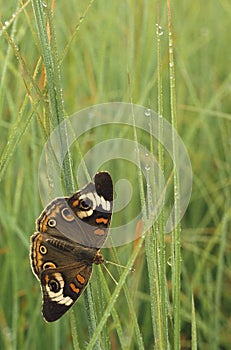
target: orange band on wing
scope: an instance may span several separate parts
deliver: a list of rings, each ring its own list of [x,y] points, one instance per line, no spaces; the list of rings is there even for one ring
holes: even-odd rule
[[[100,218],[96,218],[96,223],[100,224],[98,223],[104,223],[106,225],[108,223],[108,219],[102,217]]]
[[[72,206],[76,207],[77,205],[78,207],[79,201],[78,199],[77,199],[73,201]]]
[[[78,282],[81,282],[79,283],[84,284],[85,280],[85,278],[80,274],[78,274],[76,278],[77,278]]]
[[[42,231],[45,232],[47,231],[47,225],[49,218],[50,217],[46,217],[44,221],[42,223]]]
[[[73,292],[77,294],[79,293],[80,289],[76,287],[74,283],[70,283],[69,285]]]
[[[94,229],[94,234],[98,235],[102,235],[106,232],[102,229],[96,229],[95,231]]]

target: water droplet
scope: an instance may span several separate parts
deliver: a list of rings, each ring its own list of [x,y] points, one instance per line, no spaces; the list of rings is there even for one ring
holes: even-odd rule
[[[140,152],[140,150],[138,146],[135,147],[135,151],[138,155]]]
[[[42,6],[46,8],[47,6],[47,4],[42,1],[41,2]]]
[[[149,108],[147,108],[144,113],[146,117],[150,117],[151,115],[151,109]]]
[[[145,170],[148,171],[150,170],[150,165],[148,164],[145,165]]]
[[[9,25],[9,21],[7,19],[4,24],[5,28],[6,27]]]
[[[172,256],[170,256],[167,261],[167,263],[171,268],[172,264]]]
[[[164,32],[163,31],[162,25],[161,27],[160,25],[156,24],[156,33],[158,36],[162,36]]]

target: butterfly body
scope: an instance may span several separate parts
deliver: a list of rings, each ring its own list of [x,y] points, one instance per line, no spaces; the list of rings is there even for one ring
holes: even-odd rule
[[[46,321],[51,322],[57,320],[70,308],[83,292],[87,285],[91,276],[93,263],[97,264],[101,264],[104,260],[100,250],[106,240],[111,219],[113,194],[113,187],[110,175],[106,172],[100,172],[95,175],[94,182],[89,183],[82,189],[70,197],[58,198],[51,202],[44,210],[38,219],[36,225],[37,230],[31,237],[31,251],[30,255],[32,271],[38,279],[41,286],[43,297],[43,303],[42,312]]]

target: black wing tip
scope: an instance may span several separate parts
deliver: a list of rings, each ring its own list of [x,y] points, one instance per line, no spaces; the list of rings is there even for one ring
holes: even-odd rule
[[[66,311],[66,310],[61,313],[53,313],[51,314],[44,310],[42,310],[43,319],[47,322],[49,323],[54,322],[60,319]]]
[[[74,300],[73,303],[67,306],[63,304],[59,304],[51,301],[48,299],[46,295],[43,295],[44,298],[42,308],[42,315],[45,321],[50,323],[58,320],[67,312],[74,303]]]
[[[96,174],[94,178],[95,186],[98,195],[102,195],[106,200],[111,201],[113,200],[113,185],[111,176],[109,172],[105,171],[101,171],[97,173]]]

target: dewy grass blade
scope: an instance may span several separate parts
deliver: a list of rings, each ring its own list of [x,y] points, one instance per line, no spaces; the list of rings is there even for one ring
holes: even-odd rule
[[[27,99],[25,99],[23,103],[17,119],[14,126],[11,127],[10,134],[8,138],[8,141],[5,146],[1,154],[0,161],[0,183],[6,170],[12,158],[15,151],[32,119],[33,115],[31,112],[23,123],[23,118],[27,104]],[[13,22],[12,30],[10,36],[4,29],[3,31],[7,40],[9,44],[6,56],[4,60],[4,67],[2,73],[0,89],[0,104],[1,104],[0,108],[2,109],[2,100],[4,92],[3,90],[6,78],[7,66],[9,62],[10,56],[10,48],[14,51],[16,57],[18,57],[19,61],[22,62],[20,52],[19,54],[18,49],[15,44],[14,39],[16,29],[17,19]],[[15,13],[19,14],[18,10],[17,9]]]
[[[76,326],[74,315],[74,313],[73,309],[71,310],[70,311],[70,319],[71,331],[73,342],[73,346],[74,350],[80,350],[80,347],[78,341],[78,336]]]
[[[71,47],[71,45],[73,41],[80,29],[81,24],[82,24],[86,17],[92,5],[95,0],[90,0],[83,14],[80,19],[78,24],[77,24],[73,33],[65,48],[63,52],[60,61],[60,65],[66,56],[68,52],[68,51]]]
[[[1,181],[7,168],[11,161],[16,149],[18,145],[21,141],[27,129],[30,124],[33,114],[32,112],[28,115],[25,121],[22,121],[24,108],[26,107],[26,100],[23,106],[19,116],[16,122],[14,127],[12,127],[8,141],[4,148],[0,158],[0,181]]]
[[[222,302],[221,298],[223,283],[223,277],[225,264],[224,264],[226,244],[227,244],[227,232],[229,231],[228,226],[228,221],[230,220],[230,216],[231,212],[230,207],[225,211],[223,219],[220,226],[220,231],[218,227],[218,231],[222,232],[221,233],[220,242],[220,246],[219,250],[218,259],[217,274],[215,292],[215,302],[214,325],[214,349],[219,348],[221,333],[220,327],[221,328],[220,320],[221,306]],[[228,200],[230,201],[230,197]]]
[[[120,342],[120,346],[122,350],[124,349],[125,350],[126,348],[125,346],[124,348],[125,342],[125,341],[122,327],[119,316],[115,308],[113,307],[111,312],[114,321],[117,334]],[[99,269],[100,280],[102,284],[102,289],[107,301],[110,300],[111,294],[106,280],[102,271],[102,269]]]
[[[50,122],[53,127],[58,126],[64,119],[64,112],[60,71],[57,48],[55,34],[55,30],[53,18],[53,9],[46,5],[46,12],[44,9],[44,4],[40,1],[32,0],[33,9],[37,27],[38,36],[40,41],[43,59],[46,70],[47,83],[51,110],[52,112]],[[68,151],[63,164],[64,178],[65,185],[67,193],[69,194],[74,191],[74,183],[73,179],[70,155]],[[68,135],[64,125],[63,130],[60,130],[60,150],[69,148],[64,146],[68,143]]]
[[[197,350],[197,338],[196,321],[196,316],[195,309],[194,298],[192,294],[192,316],[191,321],[192,319],[191,328],[191,336],[192,340],[191,347],[192,350]]]
[[[95,311],[94,304],[91,291],[91,285],[89,285],[84,294],[85,303],[87,310],[88,323],[89,337],[91,340],[94,335],[96,330],[97,324],[97,316]],[[97,337],[97,338],[94,345],[96,350],[100,350],[100,337]]]
[[[127,266],[127,267],[122,274],[117,286],[116,286],[114,291],[107,306],[101,319],[98,324],[92,337],[87,347],[86,346],[86,350],[91,350],[99,337],[102,330],[107,320],[110,315],[112,309],[119,295],[119,293],[123,286],[125,282],[127,276],[130,272],[130,268],[134,265],[134,262],[142,246],[144,238],[142,237],[141,236],[139,243],[136,248],[133,252],[128,261]]]
[[[7,20],[0,30],[0,38],[6,29],[7,30],[13,23],[13,27],[16,23],[16,21],[22,11],[29,5],[30,1],[31,0],[27,0],[21,7],[17,4],[17,7],[15,11],[12,15],[10,19]]]
[[[177,226],[173,228],[172,235],[172,277],[173,299],[173,306],[174,328],[173,332],[174,334],[174,350],[180,350],[180,322],[181,324],[180,313],[181,308],[180,301],[180,297],[181,283],[180,279],[181,271],[181,259],[180,236],[181,231],[179,223]],[[175,80],[174,57],[174,52],[172,32],[172,26],[171,11],[170,0],[168,0],[168,24],[169,46],[169,58],[170,92],[170,106],[171,116],[172,130],[174,131],[176,128],[176,93]],[[175,226],[178,221],[179,213],[179,186],[177,173],[174,170],[174,196]],[[174,165],[177,156],[176,151],[176,142],[174,132],[172,134],[173,158]]]
[[[162,349],[167,350],[169,347],[167,319],[168,307],[168,301],[166,283],[166,267],[165,244],[164,219],[164,208],[160,214],[157,221],[150,230],[149,234],[147,235],[145,245],[149,277],[149,281],[151,301],[151,312],[154,338],[157,339],[156,345],[158,349]],[[157,16],[156,27],[157,49],[157,67],[158,89],[158,113],[159,117],[158,128],[158,138],[159,140],[163,139],[163,104],[162,77],[162,64],[161,49],[163,30],[160,25],[159,12],[160,11],[158,1],[157,4]],[[164,149],[162,144],[158,141],[158,155],[160,170],[164,170]],[[152,207],[152,200],[147,201],[148,208],[147,212],[149,213]],[[150,151],[152,155],[154,153],[152,140],[150,137]],[[147,184],[147,193],[150,186],[150,184]],[[148,177],[149,181],[153,181],[155,180]],[[150,129],[150,135],[152,134]],[[155,188],[155,183],[153,187]]]
[[[64,119],[64,107],[62,90],[61,83],[61,77],[59,61],[58,49],[56,41],[56,35],[54,22],[53,17],[53,10],[48,11],[48,15],[50,32],[50,36],[51,53],[53,61],[53,66],[54,72],[53,77],[54,81],[53,84],[55,92],[56,98],[56,102],[55,107],[57,111],[56,115],[57,117],[57,124],[61,123]],[[63,165],[64,177],[64,181],[66,189],[68,194],[72,193],[74,190],[74,182],[72,170],[71,153],[70,155],[69,147],[67,147],[67,153],[64,159]],[[60,141],[64,148],[66,143],[68,143],[68,138],[67,127],[65,123],[63,127],[60,134]]]
[[[144,344],[141,330],[138,322],[136,313],[133,302],[132,301],[131,294],[126,283],[124,283],[123,288],[124,292],[127,302],[129,309],[130,314],[132,322],[133,322],[134,332],[136,336],[136,342],[139,350],[140,349],[144,349]],[[113,260],[119,264],[119,260],[116,249],[113,249]],[[118,271],[121,275],[121,269],[118,265]],[[132,271],[134,270],[129,270]]]

